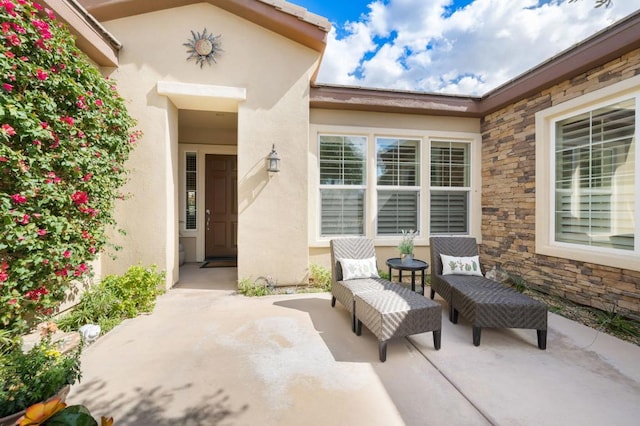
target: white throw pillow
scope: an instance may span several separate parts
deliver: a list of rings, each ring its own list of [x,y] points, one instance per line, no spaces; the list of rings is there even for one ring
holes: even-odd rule
[[[479,260],[479,256],[465,257],[458,257],[441,254],[441,256],[443,267],[443,275],[450,275],[454,274],[461,275],[471,275],[482,276]]]
[[[343,280],[360,279],[373,277],[377,278],[379,275],[377,270],[376,257],[372,257],[367,259],[339,259],[342,269]]]

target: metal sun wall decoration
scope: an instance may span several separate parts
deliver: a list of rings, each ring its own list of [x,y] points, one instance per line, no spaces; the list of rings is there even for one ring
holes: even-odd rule
[[[194,59],[196,60],[196,65],[199,64],[201,68],[206,61],[210,66],[212,62],[217,63],[216,57],[219,57],[222,51],[221,46],[221,35],[207,34],[207,30],[206,27],[202,33],[196,33],[191,30],[192,38],[186,43],[182,43],[185,46],[190,48],[186,51],[190,54],[187,60]]]

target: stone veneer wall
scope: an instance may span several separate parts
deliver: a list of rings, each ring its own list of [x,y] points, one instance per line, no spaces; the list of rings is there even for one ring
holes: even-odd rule
[[[596,264],[540,255],[535,254],[535,113],[549,107],[640,74],[640,48],[610,62],[497,111],[483,118],[481,123],[482,139],[482,230],[483,242],[481,249],[484,264],[489,268],[496,266],[500,269],[512,272],[524,277],[529,285],[544,292],[564,297],[575,302],[608,311],[614,310],[639,320],[640,316],[640,272],[609,267]]]

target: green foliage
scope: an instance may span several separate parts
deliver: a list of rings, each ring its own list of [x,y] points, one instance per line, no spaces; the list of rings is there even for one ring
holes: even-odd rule
[[[113,211],[116,200],[124,197],[118,189],[126,182],[127,172],[124,165],[140,134],[131,130],[135,123],[127,112],[124,100],[118,95],[113,82],[105,78],[75,46],[74,39],[66,27],[57,21],[52,13],[29,0],[3,2],[0,12],[0,180],[0,326],[19,336],[29,329],[29,322],[53,313],[74,280],[81,280],[91,276],[90,262],[108,245],[105,229],[115,226]]]
[[[315,264],[310,264],[310,276],[312,279],[312,283],[314,287],[318,287],[324,291],[330,291],[332,286],[331,271],[323,266]]]
[[[609,312],[597,311],[598,320],[601,329],[604,329],[615,335],[625,334],[637,337],[640,337],[640,325],[636,322],[627,319],[614,310]]]
[[[263,296],[272,294],[273,292],[269,285],[268,281],[264,279],[257,279],[256,281],[252,281],[248,278],[244,278],[238,281],[238,291],[242,294],[249,297],[258,296]]]
[[[61,354],[56,346],[52,344],[49,338],[43,338],[41,342],[33,347],[29,352],[23,353],[21,345],[17,343],[5,348],[1,356],[0,371],[0,417],[15,413],[37,402],[45,400],[53,395],[66,385],[74,384],[81,376],[80,370],[79,349],[67,354]]]
[[[79,405],[75,405],[67,407],[50,417],[45,423],[46,426],[97,426],[98,422],[94,419],[89,411],[85,406]]]
[[[402,235],[403,233],[402,239],[398,246],[398,248],[401,254],[413,254],[414,248],[414,240],[418,233],[412,230],[408,231],[402,229]]]
[[[164,273],[157,273],[155,264],[148,268],[146,268],[141,265],[137,265],[129,268],[127,272],[121,276],[106,276],[102,283],[119,301],[119,309],[126,317],[131,318],[136,316],[141,313],[149,313],[154,309],[156,298],[163,292],[162,287],[164,283]]]
[[[528,287],[528,285],[526,279],[522,276],[515,273],[510,272],[506,272],[509,278],[518,292],[523,293]]]
[[[105,277],[101,283],[92,287],[83,293],[80,301],[69,314],[62,317],[58,323],[60,328],[67,331],[78,330],[83,324],[99,324],[102,333],[106,333],[127,318],[132,318],[142,313],[149,313],[154,309],[157,296],[163,293],[162,287],[164,283],[164,273],[157,272],[155,264],[147,268],[140,265],[130,267],[125,274],[120,276],[112,275]]]

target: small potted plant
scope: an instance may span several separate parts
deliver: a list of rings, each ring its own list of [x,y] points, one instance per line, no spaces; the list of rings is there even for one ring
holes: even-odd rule
[[[414,242],[417,233],[412,230],[407,231],[402,229],[402,239],[398,246],[401,256],[402,262],[405,263],[411,262],[413,260]]]
[[[2,341],[0,356],[1,360],[0,373],[0,425],[12,424],[23,415],[26,408],[36,403],[45,401],[56,396],[63,400],[69,390],[70,386],[80,379],[80,346],[63,353],[59,343],[52,340],[51,336],[58,330],[54,323],[43,323],[40,328],[42,339],[28,351],[24,351],[22,345],[22,339]]]

